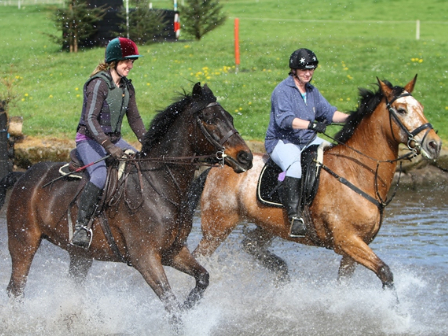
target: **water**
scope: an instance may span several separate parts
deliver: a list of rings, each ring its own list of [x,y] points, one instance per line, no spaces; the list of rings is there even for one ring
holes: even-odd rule
[[[395,284],[400,302],[396,307],[394,295],[382,290],[380,280],[371,272],[362,267],[356,269],[354,277],[345,283],[339,284],[336,279],[340,257],[330,250],[304,246],[276,239],[271,249],[286,260],[290,268],[291,282],[281,287],[275,283],[274,276],[255,262],[241,250],[242,226],[237,228],[211,258],[201,262],[211,274],[211,282],[201,303],[183,316],[185,335],[427,335],[448,335],[448,249],[446,245],[448,209],[447,189],[425,190],[400,192],[386,210],[386,216],[382,229],[371,247],[394,271]],[[161,303],[137,271],[123,264],[95,262],[87,278],[86,285],[80,289],[67,277],[68,257],[66,252],[44,241],[35,258],[30,271],[25,298],[21,304],[11,305],[5,291],[9,280],[11,265],[7,244],[4,213],[0,218],[0,335],[171,335],[172,331]],[[193,279],[170,268],[165,268],[177,298],[183,300],[194,285]],[[197,217],[189,245],[192,250],[200,239],[199,220]]]

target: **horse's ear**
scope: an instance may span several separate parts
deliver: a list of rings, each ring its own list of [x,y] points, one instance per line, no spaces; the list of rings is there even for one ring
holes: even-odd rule
[[[392,89],[386,84],[377,77],[377,80],[381,91],[384,95],[389,101],[393,98],[393,89]]]
[[[417,73],[414,78],[406,85],[404,89],[408,92],[411,93],[412,93],[413,90],[416,82],[417,77]]]
[[[195,84],[193,88],[192,95],[194,99],[196,99],[202,96],[203,95],[202,90],[202,88],[200,82],[199,82]]]

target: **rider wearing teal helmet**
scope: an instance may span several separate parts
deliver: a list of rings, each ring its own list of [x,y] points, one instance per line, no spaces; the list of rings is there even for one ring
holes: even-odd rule
[[[136,151],[134,147],[127,143],[121,136],[122,120],[126,117],[131,128],[139,141],[141,141],[146,131],[137,107],[134,87],[131,81],[127,76],[133,67],[135,60],[140,57],[136,44],[130,39],[119,37],[110,41],[106,48],[105,55],[105,62],[99,64],[85,84],[83,90],[84,98],[81,116],[77,127],[76,144],[78,155],[84,164],[101,161],[86,168],[89,177],[89,181],[80,196],[80,201],[74,235],[72,239],[72,244],[85,248],[90,246],[91,232],[88,225],[93,215],[100,196],[106,182],[107,171],[105,161],[99,160],[108,154],[118,160],[122,158],[124,149]]]

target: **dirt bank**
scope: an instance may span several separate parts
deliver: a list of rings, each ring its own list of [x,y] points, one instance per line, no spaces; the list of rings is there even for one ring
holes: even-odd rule
[[[53,138],[40,138],[26,137],[22,140],[15,143],[15,166],[19,169],[25,169],[34,164],[41,161],[50,161],[65,162],[69,160],[69,151],[76,147],[74,140],[64,140]],[[404,161],[400,181],[400,185],[405,185],[412,188],[423,184],[430,185],[444,185],[448,184],[448,148],[442,150],[441,156],[436,162],[424,160],[420,155],[411,161]],[[264,152],[264,144],[259,141],[248,141],[249,146],[253,152]],[[135,148],[140,148],[138,143],[134,143]],[[402,153],[407,149],[403,148]],[[395,176],[398,177],[398,171]]]

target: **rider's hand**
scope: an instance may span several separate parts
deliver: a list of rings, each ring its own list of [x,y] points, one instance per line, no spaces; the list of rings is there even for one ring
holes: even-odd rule
[[[308,126],[308,129],[312,130],[316,132],[323,133],[325,133],[326,129],[326,124],[318,121],[311,121]]]
[[[112,142],[108,141],[107,141],[104,146],[104,147],[108,154],[109,154],[114,158],[118,160],[122,158],[123,154],[123,150],[119,147],[113,144]]]

